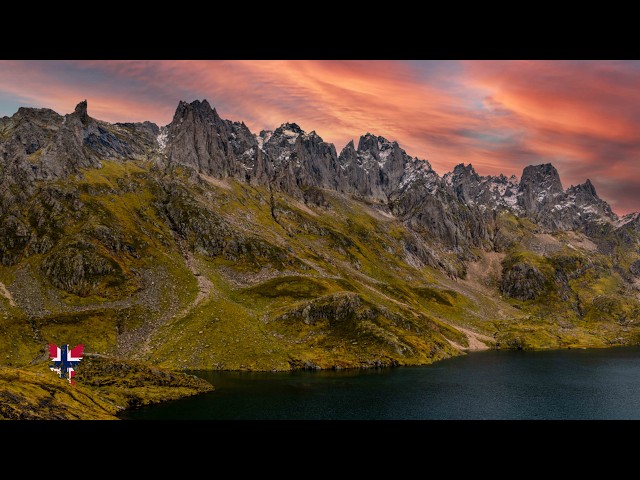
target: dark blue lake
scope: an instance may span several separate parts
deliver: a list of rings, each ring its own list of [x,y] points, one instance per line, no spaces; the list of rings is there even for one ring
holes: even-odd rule
[[[490,351],[475,353],[422,367],[407,367],[381,370],[272,373],[250,373],[201,371],[191,372],[215,384],[216,390],[210,393],[126,412],[120,417],[128,419],[425,419],[640,419],[640,346],[622,348],[533,352],[519,351]]]

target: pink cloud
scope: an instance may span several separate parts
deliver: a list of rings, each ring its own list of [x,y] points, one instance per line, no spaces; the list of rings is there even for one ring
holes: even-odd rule
[[[161,125],[169,123],[179,100],[208,99],[224,119],[243,120],[254,133],[291,120],[335,143],[338,150],[367,131],[398,141],[411,155],[427,158],[441,175],[460,162],[473,163],[480,174],[518,173],[528,164],[552,161],[557,165],[566,186],[591,178],[601,194],[621,212],[640,209],[640,202],[632,194],[634,185],[640,188],[640,173],[637,160],[640,150],[636,135],[640,121],[639,65],[622,62],[454,62],[432,64],[398,61],[109,61],[27,62],[1,61],[0,66],[0,96],[10,97],[26,105],[49,107],[61,113],[71,112],[78,101],[88,98],[90,115],[110,122],[151,120]],[[625,189],[616,189],[616,182],[625,181]]]

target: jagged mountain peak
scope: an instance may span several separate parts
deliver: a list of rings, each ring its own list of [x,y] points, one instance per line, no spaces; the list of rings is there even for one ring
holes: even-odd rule
[[[21,107],[19,108],[13,117],[9,117],[5,116],[1,119],[20,118],[31,117],[38,116],[57,117],[61,119],[64,117],[53,110],[48,108]]]
[[[333,145],[322,141],[315,131],[308,134],[295,122],[285,122],[273,131],[264,130],[258,135],[247,134],[251,141],[237,145],[237,129],[229,121],[227,127],[217,127],[215,142],[225,159],[232,153],[224,153],[227,149],[236,153],[240,160],[228,159],[224,171],[250,176],[257,173],[245,163],[259,150],[266,156],[261,165],[262,179],[274,174],[278,188],[300,197],[300,188],[304,186],[318,186],[335,189],[378,201],[387,202],[394,191],[408,189],[413,182],[428,186],[427,191],[433,194],[438,191],[442,182],[451,187],[459,201],[471,206],[475,205],[484,209],[505,208],[519,215],[526,215],[553,228],[567,228],[595,215],[613,218],[604,202],[599,199],[591,182],[564,191],[557,169],[550,163],[528,166],[523,170],[520,182],[515,175],[480,176],[471,164],[460,163],[441,179],[432,169],[429,163],[417,163],[395,142],[369,131],[360,137],[356,148],[352,139],[337,156]],[[218,116],[208,103],[195,101],[190,104],[180,102],[179,109],[194,109]],[[568,214],[564,205],[574,201],[582,204],[581,208]],[[215,155],[207,154],[204,163],[208,165],[204,170],[213,173],[216,169],[208,158]],[[226,141],[231,147],[223,147]],[[215,119],[219,123],[227,122]]]
[[[470,163],[466,165],[464,163],[460,163],[454,167],[453,174],[455,176],[467,176],[479,181],[481,177],[477,173],[474,168],[472,164]]]
[[[454,167],[453,171],[464,171],[476,173],[474,168],[472,164],[471,163],[467,164],[463,163],[459,163]]]
[[[74,111],[74,115],[75,115],[80,119],[83,124],[86,124],[89,119],[88,110],[88,104],[86,99],[77,104]]]
[[[268,139],[264,141],[274,148],[287,149],[294,146],[300,137],[306,136],[306,132],[299,127],[296,123],[291,123],[287,122],[277,128],[270,134]],[[283,153],[279,150],[278,155],[281,159],[290,157],[290,153]]]
[[[536,217],[544,209],[545,205],[556,203],[558,197],[565,194],[562,186],[558,171],[551,163],[536,165],[531,165],[524,168],[521,178],[519,188],[521,194],[518,198],[518,204],[523,208],[527,215]]]
[[[183,121],[191,116],[194,118],[198,118],[213,121],[220,121],[220,117],[218,115],[216,110],[213,108],[205,98],[203,101],[195,100],[191,102],[180,101],[176,109],[172,122],[172,124],[178,123]]]
[[[357,150],[360,152],[369,152],[375,155],[381,152],[400,147],[396,141],[390,141],[383,137],[368,132],[360,137]]]
[[[263,129],[265,130],[261,130],[257,136],[261,138],[266,141],[273,135],[274,131],[273,130]]]
[[[204,110],[213,110],[207,99],[203,99],[202,101],[196,99],[191,102],[184,101],[180,101],[177,108],[188,108]]]
[[[517,178],[514,174],[509,177],[501,173],[500,174],[496,176],[492,176],[488,177],[492,182],[496,184],[505,185],[510,183],[516,185],[518,182]]]
[[[389,202],[394,192],[407,190],[416,181],[422,189],[426,184],[430,193],[451,189],[461,203],[492,209],[499,207],[507,209],[518,215],[525,215],[551,228],[573,228],[587,219],[615,218],[608,205],[598,197],[595,187],[590,180],[564,191],[557,169],[550,163],[526,166],[522,173],[521,181],[514,175],[480,176],[471,163],[460,163],[441,178],[433,170],[428,161],[410,157],[396,142],[369,131],[360,137],[356,148],[354,140],[348,142],[338,156],[333,145],[322,140],[315,130],[308,134],[296,123],[287,121],[274,130],[263,130],[257,135],[251,133],[244,123],[221,119],[207,100],[179,101],[172,123],[161,130],[151,123],[124,123],[111,125],[89,117],[86,99],[79,103],[74,112],[63,117],[48,109],[20,109],[13,118],[26,118],[22,133],[16,130],[17,120],[3,120],[3,131],[15,130],[19,142],[10,147],[20,155],[30,155],[49,144],[41,163],[36,157],[22,163],[26,171],[35,171],[37,179],[63,176],[78,167],[99,166],[101,158],[124,158],[132,152],[137,155],[152,151],[169,161],[193,167],[199,172],[221,177],[233,176],[244,181],[262,183],[271,182],[285,192],[300,197],[305,188],[311,186],[331,189],[384,203]],[[123,141],[123,136],[133,141]]]
[[[361,152],[367,151],[373,153],[378,153],[378,137],[368,132],[360,137],[357,149],[360,153]]]
[[[581,192],[589,195],[595,198],[599,198],[596,191],[595,187],[589,179],[588,179],[583,183],[575,186],[571,186],[567,191],[567,193],[574,193]]]
[[[350,150],[355,151],[355,147],[354,140],[352,139],[346,144],[343,150]]]
[[[180,101],[176,110],[173,120],[167,127],[165,152],[169,161],[193,167],[199,172],[220,177],[237,176],[241,174],[243,165],[236,159],[238,155],[256,145],[257,141],[242,125],[237,125],[232,122],[221,119],[214,108],[205,100],[196,100],[190,103]],[[241,142],[238,137],[243,137]]]
[[[299,125],[295,123],[291,123],[287,122],[288,123],[284,123],[274,131],[274,135],[280,135],[284,134],[289,135],[293,134],[298,135],[303,135],[306,133],[301,129]]]
[[[550,163],[544,163],[546,164],[530,165],[524,168],[521,178],[521,184],[538,184],[544,182],[554,191],[563,191],[563,190],[559,174],[556,168]]]

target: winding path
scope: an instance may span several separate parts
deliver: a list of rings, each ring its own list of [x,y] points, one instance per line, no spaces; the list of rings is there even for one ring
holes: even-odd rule
[[[147,323],[140,330],[141,338],[137,339],[143,341],[137,356],[145,356],[151,352],[151,340],[160,327],[172,321],[178,320],[185,317],[194,309],[206,300],[210,298],[213,290],[213,283],[199,272],[195,259],[192,254],[186,247],[181,239],[176,239],[185,260],[185,264],[195,277],[198,283],[199,290],[195,299],[180,311],[176,313],[169,311],[155,321]]]
[[[0,295],[1,295],[7,299],[11,307],[15,307],[17,306],[13,298],[13,297],[4,284],[0,282]]]

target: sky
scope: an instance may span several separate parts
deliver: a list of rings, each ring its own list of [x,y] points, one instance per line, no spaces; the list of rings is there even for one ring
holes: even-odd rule
[[[87,98],[90,116],[110,122],[152,121],[161,126],[170,123],[179,101],[208,100],[223,118],[245,122],[254,134],[263,129],[274,129],[286,122],[294,122],[307,132],[314,130],[326,141],[333,142],[339,152],[348,141],[369,132],[396,141],[411,155],[428,160],[439,174],[444,174],[459,163],[472,164],[480,175],[514,174],[519,177],[524,166],[552,162],[558,170],[565,188],[591,179],[601,197],[608,201],[619,215],[640,210],[640,61],[262,61],[84,61],[0,61],[0,116],[11,116],[21,106],[51,108],[61,114],[72,112],[78,102]]]

